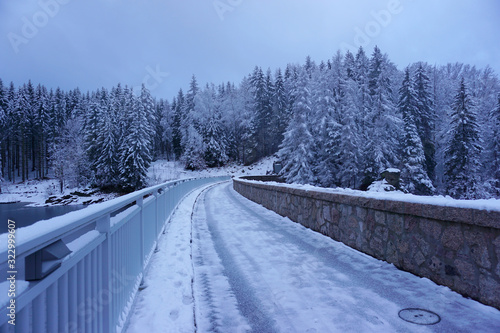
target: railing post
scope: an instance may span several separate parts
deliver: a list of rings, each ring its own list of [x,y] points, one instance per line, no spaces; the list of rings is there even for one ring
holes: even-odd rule
[[[155,190],[154,195],[154,200],[155,222],[155,241],[156,243],[155,248],[155,252],[158,252],[159,250],[158,243],[159,245],[159,224],[160,214],[158,214],[158,207],[159,195],[158,191],[160,190]]]
[[[110,219],[110,214],[106,214],[97,220],[96,225],[96,230],[107,235],[102,244],[102,258],[100,258],[101,262],[102,275],[101,279],[102,285],[102,291],[98,291],[98,294],[106,294],[112,297],[111,289],[113,290],[111,274],[112,269],[111,264],[111,255],[110,232],[111,228]],[[111,320],[113,312],[112,306],[113,302],[110,298],[107,302],[103,302],[102,307],[102,330],[110,332],[114,331],[113,323]]]
[[[144,211],[143,207],[144,199],[142,196],[136,200],[137,207],[138,205],[140,209],[139,217],[140,219],[140,264],[142,276],[140,285],[139,289],[143,289],[147,286],[145,286],[144,275],[144,262],[145,256],[144,241]]]

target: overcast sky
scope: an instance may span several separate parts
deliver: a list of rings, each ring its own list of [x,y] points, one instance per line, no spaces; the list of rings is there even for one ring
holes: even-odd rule
[[[0,0],[0,77],[6,86],[12,80],[17,86],[31,79],[33,83],[41,83],[50,88],[60,87],[66,90],[78,87],[83,91],[92,90],[102,87],[110,88],[119,82],[131,86],[138,86],[144,81],[155,97],[171,99],[180,88],[186,89],[193,73],[201,85],[210,82],[218,83],[230,81],[237,83],[257,65],[265,69],[283,68],[289,63],[303,63],[308,54],[317,62],[331,58],[338,51],[363,46],[369,56],[376,44],[401,69],[412,62],[426,61],[432,64],[445,64],[449,62],[464,62],[483,68],[489,65],[500,75],[500,1],[495,0],[269,0],[5,0]]]

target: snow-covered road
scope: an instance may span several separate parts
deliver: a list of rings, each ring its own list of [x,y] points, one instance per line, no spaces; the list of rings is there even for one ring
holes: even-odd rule
[[[146,279],[149,287],[140,292],[130,321],[129,332],[274,332],[500,332],[500,311],[465,298],[430,281],[399,270],[387,263],[374,259],[278,215],[242,197],[233,190],[229,182],[194,192],[184,200],[173,219],[161,245],[161,251],[155,255]],[[419,308],[429,310],[440,316],[440,322],[433,325],[417,325],[403,320],[397,314],[404,308]]]

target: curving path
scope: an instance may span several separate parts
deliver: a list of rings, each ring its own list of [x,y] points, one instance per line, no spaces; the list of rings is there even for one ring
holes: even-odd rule
[[[172,332],[176,331],[221,332],[500,332],[500,311],[465,298],[447,288],[397,269],[392,265],[372,258],[290,221],[242,197],[233,190],[231,183],[223,183],[192,194],[179,209],[184,214],[174,216],[167,237],[181,237],[183,242],[177,244],[185,250],[182,256],[182,267],[187,267],[184,261],[191,260],[191,270],[183,269],[184,279],[172,273],[176,267],[167,271],[169,257],[167,252],[159,263],[155,257],[148,278],[153,283],[162,278],[164,282],[158,284],[158,290],[148,292],[158,298],[163,292],[172,304],[181,304],[177,310],[171,310],[167,300],[160,306],[150,306],[149,311],[138,307],[159,303],[144,295],[148,288],[139,295],[129,328],[129,332],[138,331],[149,322],[149,332]],[[170,290],[164,274],[170,274],[182,291],[182,303],[174,297],[177,293]],[[427,324],[440,320],[434,325],[420,325],[404,321],[398,314],[406,308],[424,309],[433,312],[409,311],[400,313],[405,319]],[[177,316],[184,314],[184,326],[172,321],[172,327],[168,322],[172,312]],[[186,204],[193,208],[189,224],[185,215],[189,215]],[[144,311],[155,312],[154,318],[167,318],[154,324],[153,315]]]

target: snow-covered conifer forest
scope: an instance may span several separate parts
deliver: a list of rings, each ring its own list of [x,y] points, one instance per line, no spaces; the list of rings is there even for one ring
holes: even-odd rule
[[[229,83],[200,86],[193,75],[187,92],[180,90],[172,100],[155,99],[145,87],[137,91],[119,84],[110,90],[104,88],[91,92],[53,90],[28,82],[18,87],[0,82],[0,140],[1,176],[4,181],[15,182],[52,175],[59,180],[61,187],[94,185],[104,188],[131,190],[143,187],[146,182],[146,172],[152,160],[160,158],[181,160],[188,170],[222,166],[230,162],[249,164],[276,153],[283,162],[282,176],[288,181],[330,187],[365,189],[388,167],[400,168],[402,185],[409,192],[423,195],[444,194],[463,199],[500,197],[500,84],[498,76],[489,68],[482,69],[459,63],[440,66],[419,62],[399,70],[377,46],[370,55],[360,48],[356,54],[339,52],[326,62],[317,63],[308,57],[304,64],[289,64],[283,69],[264,71],[258,66],[237,84]]]

